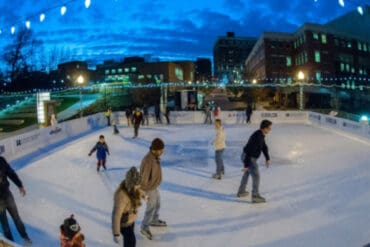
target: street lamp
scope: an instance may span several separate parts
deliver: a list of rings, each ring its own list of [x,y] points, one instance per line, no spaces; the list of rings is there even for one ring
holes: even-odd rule
[[[299,71],[297,76],[299,81],[299,110],[303,110],[303,103],[304,99],[303,90],[303,85],[302,83],[305,78],[305,74],[301,71]]]
[[[79,88],[80,102],[80,118],[82,118],[83,114],[82,108],[83,110],[82,99],[82,84],[84,83],[84,79],[82,75],[80,75],[79,77],[78,75],[77,82],[80,86]]]
[[[252,84],[256,84],[257,82],[256,78],[255,80],[254,78],[252,81]]]

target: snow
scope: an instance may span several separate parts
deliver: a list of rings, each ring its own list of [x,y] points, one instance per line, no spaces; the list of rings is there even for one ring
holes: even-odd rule
[[[363,246],[370,241],[370,193],[369,144],[320,128],[303,124],[274,124],[271,132],[266,138],[270,150],[271,168],[265,168],[263,156],[259,160],[261,177],[260,192],[269,201],[265,204],[251,204],[250,198],[240,199],[235,196],[242,175],[240,157],[241,151],[249,136],[257,129],[258,125],[225,125],[227,147],[224,153],[225,177],[221,181],[210,178],[215,169],[214,154],[211,143],[215,131],[212,125],[156,125],[140,128],[138,139],[132,139],[133,129],[120,128],[120,135],[112,135],[112,128],[106,128],[36,153],[12,162],[25,186],[28,195],[22,198],[13,184],[11,187],[23,220],[35,246],[58,246],[59,226],[72,212],[80,224],[85,235],[87,246],[100,247],[119,246],[112,241],[111,218],[113,192],[130,166],[139,166],[153,138],[160,137],[166,142],[165,152],[162,157],[163,173],[163,182],[160,187],[161,199],[160,217],[170,225],[165,229],[151,228],[154,237],[152,241],[145,239],[139,232],[145,204],[140,209],[135,229],[138,246],[158,247],[177,246],[234,246],[278,247],[295,246]],[[88,153],[101,134],[105,134],[111,153],[107,163],[108,171],[96,173],[95,156],[88,157]],[[22,242],[13,224],[12,229],[17,242]],[[250,192],[251,184],[250,179],[247,187]]]

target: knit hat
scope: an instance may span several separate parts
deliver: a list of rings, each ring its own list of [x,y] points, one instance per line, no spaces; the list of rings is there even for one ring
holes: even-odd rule
[[[155,138],[152,142],[150,148],[152,150],[160,150],[164,149],[164,142],[159,138]]]
[[[67,237],[71,239],[75,234],[79,232],[81,228],[80,227],[76,220],[74,219],[74,215],[72,214],[68,219],[67,217],[64,221],[64,224],[62,225],[62,229],[64,233]]]
[[[141,177],[140,174],[136,168],[136,167],[133,166],[127,171],[125,179],[125,185],[127,190],[131,190],[133,189],[135,185],[139,185],[141,181]]]

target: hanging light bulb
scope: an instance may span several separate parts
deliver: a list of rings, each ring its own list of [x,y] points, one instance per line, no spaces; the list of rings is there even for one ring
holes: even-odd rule
[[[0,28],[0,36],[2,34],[2,30]]]
[[[66,6],[62,6],[61,9],[61,14],[62,16],[66,13],[67,9]]]
[[[31,23],[28,19],[25,23],[26,28],[29,29],[30,29],[31,25]]]
[[[339,6],[340,4],[343,8],[345,5],[344,0],[338,0]]]
[[[91,3],[91,1],[89,0],[85,0],[85,7],[88,8],[90,7]]]
[[[45,19],[45,14],[43,13],[41,14],[40,15],[40,22],[43,22]]]
[[[11,28],[11,34],[14,34],[15,32],[15,27],[13,25]]]
[[[359,7],[358,5],[357,10],[360,15],[363,15],[364,14],[363,9],[360,5]]]

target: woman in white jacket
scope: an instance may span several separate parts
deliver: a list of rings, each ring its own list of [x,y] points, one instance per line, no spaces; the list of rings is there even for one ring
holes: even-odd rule
[[[221,179],[224,174],[224,168],[223,159],[222,155],[225,148],[225,142],[226,136],[223,128],[221,119],[216,119],[215,122],[215,140],[214,138],[213,143],[215,150],[215,151],[216,173],[212,177],[216,179]]]

